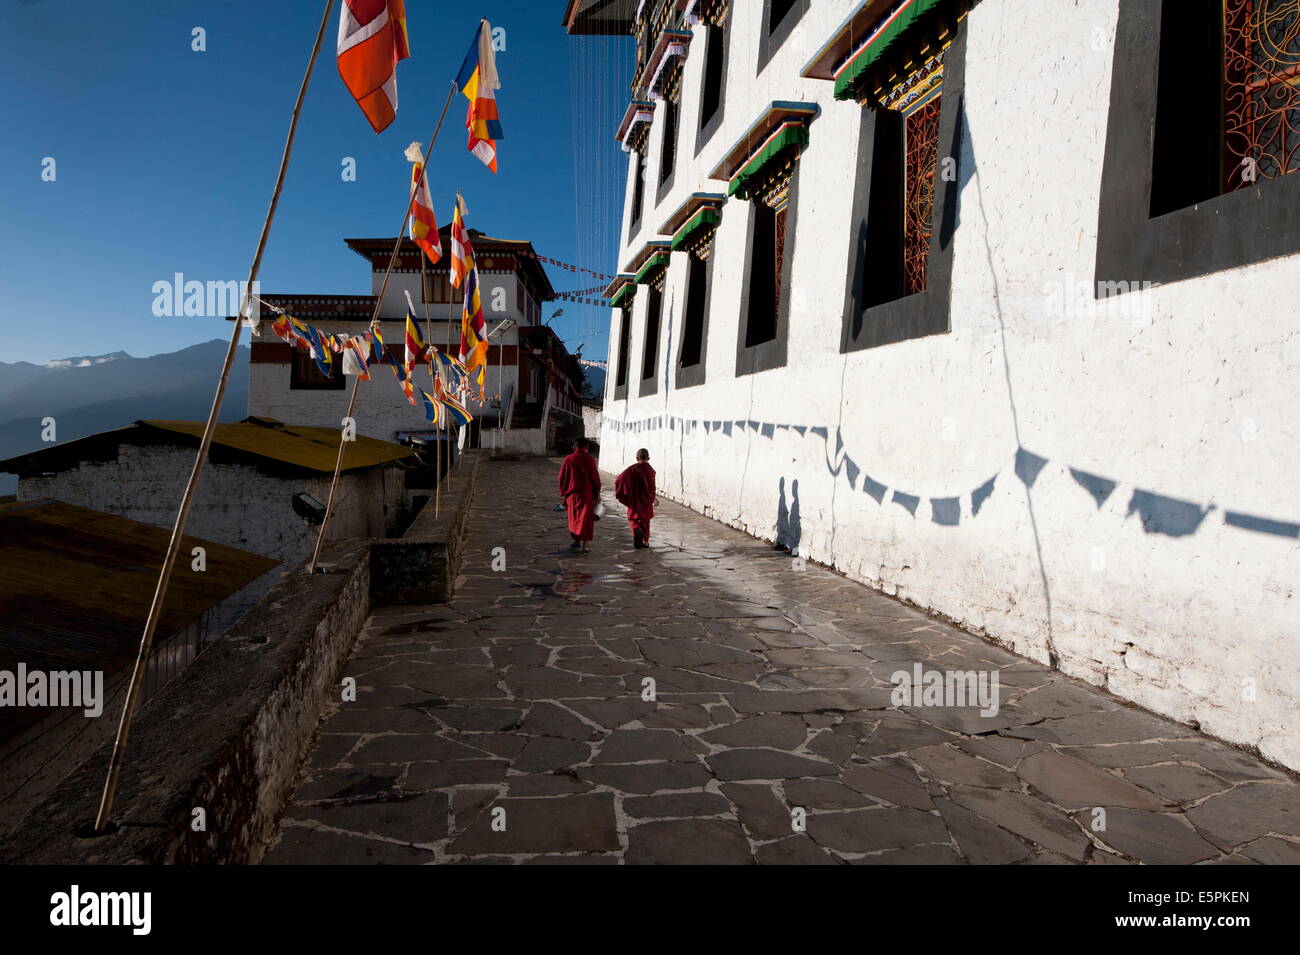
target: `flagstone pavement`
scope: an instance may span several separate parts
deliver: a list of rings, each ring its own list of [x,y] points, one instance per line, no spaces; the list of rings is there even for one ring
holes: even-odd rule
[[[1245,754],[981,641],[821,567],[796,568],[790,555],[671,503],[660,502],[650,550],[634,550],[605,476],[607,513],[589,555],[572,555],[554,490],[558,461],[484,461],[473,508],[461,585],[451,605],[378,609],[368,622],[345,673],[357,680],[357,701],[331,704],[264,862],[274,864],[568,863],[971,864],[1300,863],[1300,788],[1294,779]],[[1002,698],[997,716],[984,717],[974,707],[892,706],[890,676],[920,661],[927,670],[998,671]]]

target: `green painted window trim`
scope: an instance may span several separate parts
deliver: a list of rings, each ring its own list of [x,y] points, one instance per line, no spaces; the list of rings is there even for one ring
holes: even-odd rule
[[[807,145],[809,141],[809,134],[806,126],[799,125],[788,127],[775,136],[733,176],[728,187],[728,195],[734,195],[742,200],[749,198],[748,185],[751,180],[788,148]]]
[[[637,284],[647,284],[649,275],[660,267],[667,267],[670,261],[670,257],[668,251],[654,253],[646,263],[636,275],[633,281]]]
[[[636,286],[630,283],[622,286],[609,301],[610,307],[615,308],[620,308],[630,299],[635,295]]]
[[[708,227],[716,226],[720,220],[719,209],[706,207],[701,209],[676,232],[671,241],[670,246],[673,251],[679,251],[695,234]]]
[[[921,17],[946,0],[913,0],[912,4],[898,15],[870,44],[859,51],[835,80],[834,99],[843,100],[854,98],[854,91],[859,81],[869,69],[880,61],[896,41]]]

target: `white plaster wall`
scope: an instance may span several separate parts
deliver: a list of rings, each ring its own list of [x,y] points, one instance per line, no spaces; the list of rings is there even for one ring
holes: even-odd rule
[[[270,476],[251,466],[208,463],[186,526],[189,535],[281,560],[281,571],[294,569],[314,546],[315,536],[292,511],[291,497],[305,491],[324,503],[328,495],[331,476],[295,479]],[[182,447],[120,445],[117,461],[82,463],[79,467],[48,476],[22,478],[18,488],[18,500],[49,498],[169,529],[174,525],[177,509],[194,460],[194,450]],[[405,496],[400,468],[384,468],[342,474],[326,540],[379,536],[395,521]]]
[[[292,425],[338,428],[347,409],[352,387],[350,378],[346,388],[336,390],[290,389],[291,364],[250,363],[248,414],[274,418]],[[389,366],[371,366],[371,381],[361,382],[354,411],[358,432],[367,436],[392,441],[398,432],[425,431],[434,429],[424,416],[422,403],[413,407],[407,401]],[[486,388],[489,395],[517,387],[518,369],[515,364],[488,364]],[[360,334],[366,330],[365,322],[316,322],[316,327],[330,333]],[[403,322],[387,321],[382,332],[387,344],[402,344],[405,334]],[[447,322],[435,319],[432,326],[434,345],[446,348]],[[427,391],[433,390],[426,364],[416,368],[416,382]],[[500,344],[517,345],[517,329],[513,326],[500,332]],[[459,348],[459,316],[453,330],[452,354]],[[477,415],[482,408],[478,402],[470,401],[469,410]],[[420,312],[420,334],[425,336],[425,323]],[[274,334],[267,329],[266,337],[275,342]],[[430,306],[441,310],[446,306]]]
[[[726,191],[706,174],[766,105],[777,99],[817,102],[822,108],[801,161],[792,270],[794,292],[787,367],[736,379],[734,369],[748,204],[728,201],[717,233],[705,385],[679,391],[664,387],[664,356],[676,357],[685,279],[684,256],[673,255],[663,313],[659,393],[637,399],[645,295],[634,307],[627,400],[615,402],[610,374],[601,444],[602,467],[617,469],[639,445],[650,448],[663,494],[760,537],[775,539],[783,478],[787,510],[798,480],[799,552],[1017,650],[1150,708],[1300,769],[1300,688],[1295,679],[1298,540],[1227,525],[1225,510],[1300,524],[1294,476],[1300,468],[1300,328],[1277,308],[1295,287],[1300,261],[1289,257],[1123,297],[1132,314],[1081,314],[1051,306],[1051,283],[1091,285],[1118,0],[983,0],[966,21],[964,183],[955,239],[950,333],[844,355],[839,352],[860,107],[833,99],[831,83],[799,78],[801,66],[855,5],[814,0],[792,36],[755,80],[760,4],[734,4],[724,124],[695,160],[693,142],[702,63],[698,33],[685,73],[682,134],[674,190],[656,209],[651,188],[642,230],[621,250],[621,267],[691,190]],[[1137,488],[1211,508],[1194,534],[1149,533],[1129,504]],[[1073,467],[1119,482],[1101,507],[1070,475]],[[1013,471],[1017,446],[1048,460],[1030,489]],[[961,499],[958,526],[935,524],[930,497]],[[975,515],[970,493],[993,476],[994,490]],[[915,515],[890,499],[894,489],[921,497]],[[888,487],[881,504],[864,491],[865,475]],[[676,421],[731,421],[729,434]],[[734,422],[774,424],[769,436]],[[616,311],[609,340],[618,348]]]
[[[582,414],[584,429],[584,434],[588,439],[598,442],[602,441],[602,408],[584,405],[582,409]]]
[[[480,301],[489,332],[502,320],[508,318],[526,324],[519,300],[519,279],[514,271],[479,268]],[[407,292],[415,306],[417,318],[424,319],[424,305],[421,301],[421,273],[417,271],[395,271],[389,276],[380,311],[380,319],[403,321],[408,310]],[[458,301],[451,305],[444,303],[430,303],[429,308],[434,321],[445,320],[449,307],[457,325],[457,342],[462,306]],[[385,272],[372,272],[372,295],[379,295]]]

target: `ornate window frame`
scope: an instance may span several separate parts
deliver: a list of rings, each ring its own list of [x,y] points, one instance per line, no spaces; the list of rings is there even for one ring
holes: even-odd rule
[[[1161,70],[1161,29],[1165,0],[1120,0],[1099,208],[1095,280],[1098,298],[1137,288],[1204,276],[1300,252],[1300,219],[1294,212],[1300,205],[1300,173],[1280,176],[1154,217],[1149,215],[1153,186],[1158,93]]]

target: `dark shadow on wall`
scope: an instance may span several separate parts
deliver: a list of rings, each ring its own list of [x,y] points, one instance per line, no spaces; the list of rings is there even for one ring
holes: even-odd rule
[[[800,506],[798,496],[798,480],[794,479],[790,486],[790,500],[787,504],[786,491],[786,480],[783,476],[779,482],[779,497],[775,546],[796,554],[801,538],[801,529]]]
[[[981,230],[988,270],[994,286],[994,302],[999,331],[1010,415],[1017,451],[1015,470],[1025,487],[1025,498],[1045,604],[1045,643],[1050,665],[1059,669],[1059,655],[1054,644],[1054,626],[1051,588],[1046,567],[1032,488],[1039,472],[1046,461],[1025,451],[1010,364],[1004,315],[1001,306],[1001,284],[989,238],[990,222],[982,191],[982,182],[973,176],[976,171],[974,138],[963,105],[956,124],[959,132],[965,131],[964,149],[958,162],[959,195],[972,180],[983,226]],[[946,222],[939,241],[944,242],[956,228],[955,218],[950,231]]]

